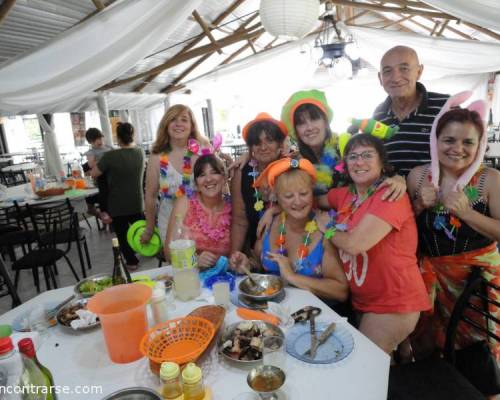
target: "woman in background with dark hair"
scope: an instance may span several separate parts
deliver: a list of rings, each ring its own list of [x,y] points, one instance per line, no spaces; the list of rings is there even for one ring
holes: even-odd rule
[[[143,178],[145,157],[143,150],[134,144],[134,127],[129,123],[118,123],[117,130],[118,143],[120,148],[105,153],[91,172],[92,177],[98,177],[105,172],[108,185],[108,212],[112,218],[112,224],[120,245],[121,251],[126,261],[127,269],[134,270],[138,268],[138,260],[128,243],[126,237],[128,227],[136,221],[144,218],[143,213],[144,208],[143,197]]]
[[[430,305],[423,280],[418,268],[416,255],[417,243],[417,230],[409,198],[406,192],[398,201],[383,201],[384,191],[381,184],[389,173],[384,145],[378,138],[365,134],[359,134],[352,137],[346,145],[344,158],[349,178],[352,182],[349,186],[330,190],[327,197],[330,208],[335,210],[321,216],[319,225],[325,236],[338,249],[350,287],[352,304],[361,331],[384,351],[390,354],[415,328],[421,311],[429,309]]]
[[[272,162],[281,157],[285,138],[287,137],[287,130],[282,122],[273,118],[268,113],[259,113],[256,118],[248,122],[243,129],[242,135],[249,149],[250,160],[245,163],[242,170],[237,168],[231,181],[231,191],[233,211],[233,216],[231,228],[231,251],[243,251],[249,255],[255,244],[257,227],[260,217],[271,202],[268,192],[254,188],[253,184],[265,168]]]
[[[458,297],[462,292],[473,267],[480,267],[482,276],[496,285],[500,285],[500,256],[496,245],[500,238],[500,172],[491,168],[484,167],[482,163],[487,145],[487,136],[484,123],[487,108],[483,101],[475,101],[466,108],[454,108],[470,98],[471,92],[462,92],[450,98],[436,118],[431,131],[431,164],[420,166],[412,169],[408,177],[408,187],[413,203],[419,229],[420,251],[423,256],[421,267],[429,294],[434,303],[433,313],[419,325],[419,334],[415,339],[414,346],[422,355],[436,347],[443,349],[449,317]],[[459,324],[456,339],[457,346],[461,348],[487,338],[466,324]],[[489,319],[488,330],[500,336],[500,325]],[[479,314],[472,312],[466,316],[484,327],[484,318],[478,318]],[[491,348],[495,356],[500,360],[500,343],[492,341]],[[492,305],[490,312],[500,319],[500,310]],[[497,290],[491,289],[490,297],[497,300],[500,296]],[[483,308],[482,302],[478,302],[477,307]]]
[[[198,258],[198,267],[207,268],[215,265],[220,256],[228,256],[230,252],[231,202],[225,198],[223,193],[227,183],[226,173],[222,161],[213,154],[199,156],[193,167],[193,174],[196,190],[192,197],[183,196],[176,199],[169,220],[165,242],[164,251],[166,259],[170,260],[169,244],[173,238],[177,223],[177,219],[181,220],[189,238],[195,241]]]

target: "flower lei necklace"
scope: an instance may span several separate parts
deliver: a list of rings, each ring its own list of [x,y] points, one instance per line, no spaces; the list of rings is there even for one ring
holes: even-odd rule
[[[252,171],[247,174],[253,178],[254,195],[253,195],[255,200],[254,207],[255,211],[257,211],[259,215],[259,219],[261,217],[263,213],[264,205],[262,194],[255,186],[255,183],[256,179],[259,175],[259,173],[257,169],[257,165],[258,165],[256,160],[252,159],[252,161],[251,159],[248,165],[252,167]]]
[[[295,261],[296,269],[300,269],[303,263],[303,259],[309,255],[309,249],[308,247],[311,242],[311,235],[318,230],[317,224],[315,220],[315,215],[311,212],[310,219],[306,224],[304,230],[304,234],[302,243],[299,247],[298,251],[298,255],[299,259]],[[279,235],[275,242],[276,245],[279,246],[277,253],[287,257],[287,251],[284,247],[286,243],[286,231],[285,227],[286,219],[286,213],[282,212],[280,215],[280,224],[278,228]]]
[[[337,163],[338,155],[336,151],[336,147],[337,143],[336,137],[332,137],[326,140],[323,148],[323,152],[319,164],[315,164],[315,168],[317,173],[317,184],[321,186],[330,189],[333,185],[333,180],[332,173]]]
[[[190,184],[192,173],[191,160],[194,153],[188,148],[185,153],[183,159],[182,178],[182,182],[175,193],[169,193],[169,187],[168,182],[167,175],[169,164],[169,160],[168,153],[162,153],[160,156],[160,193],[163,198],[174,199],[184,196],[186,193],[189,198],[192,196],[193,192],[192,188],[189,186]]]
[[[437,205],[433,207],[433,211],[436,213],[433,224],[434,229],[438,231],[443,230],[449,240],[455,241],[459,230],[462,224],[459,218],[449,212],[449,218],[448,221],[444,214],[448,211],[440,200]],[[470,203],[474,203],[479,197],[479,193],[476,185],[483,168],[482,164],[469,183],[463,190]],[[427,177],[431,180],[431,174]]]
[[[368,188],[365,194],[361,196],[357,193],[357,191],[354,184],[349,185],[349,191],[354,195],[352,201],[347,205],[343,207],[337,212],[333,209],[328,212],[331,220],[326,226],[326,228],[324,235],[326,239],[331,239],[335,235],[336,231],[347,231],[347,222],[367,199],[371,197],[377,190],[384,179],[380,178]],[[336,221],[339,217],[343,218],[340,222]]]

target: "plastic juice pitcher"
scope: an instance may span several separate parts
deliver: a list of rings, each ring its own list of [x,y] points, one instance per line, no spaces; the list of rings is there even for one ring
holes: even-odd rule
[[[88,309],[99,316],[109,357],[114,363],[128,363],[139,359],[143,356],[139,349],[140,341],[146,333],[148,328],[146,309],[146,305],[150,298],[153,290],[147,286],[140,284],[127,284],[114,286],[96,294],[88,301]]]

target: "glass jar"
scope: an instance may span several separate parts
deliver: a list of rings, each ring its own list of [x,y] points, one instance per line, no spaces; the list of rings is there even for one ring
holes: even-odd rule
[[[184,400],[203,400],[205,396],[205,390],[203,382],[202,374],[202,370],[194,363],[188,363],[184,369],[182,373],[183,385],[183,390]]]
[[[160,372],[161,388],[161,394],[162,398],[168,400],[173,399],[177,399],[182,396],[183,390],[180,373],[180,369],[178,364],[171,362],[165,362],[161,364]]]

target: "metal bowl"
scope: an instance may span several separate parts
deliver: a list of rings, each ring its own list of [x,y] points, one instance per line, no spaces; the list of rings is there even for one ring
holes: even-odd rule
[[[262,365],[252,369],[247,375],[247,382],[251,389],[260,394],[272,394],[281,388],[285,382],[286,376],[283,370],[275,366],[269,365]],[[276,398],[271,396],[269,397],[265,396],[270,399]]]
[[[71,331],[78,331],[91,329],[95,327],[100,325],[99,319],[97,319],[95,324],[90,325],[76,329],[73,329],[69,323],[63,321],[62,317],[69,309],[69,308],[77,305],[86,306],[88,299],[77,299],[72,301],[63,307],[59,309],[56,315],[57,322],[63,327]]]
[[[251,299],[261,301],[266,301],[274,299],[282,293],[284,289],[284,283],[282,278],[276,275],[266,274],[252,274],[252,278],[260,285],[258,286],[266,289],[271,288],[277,289],[274,293],[267,295],[264,293],[256,291],[256,287],[250,280],[248,276],[244,278],[240,281],[238,286],[240,294]]]
[[[271,336],[279,336],[284,338],[284,334],[282,330],[278,327],[272,324],[259,320],[244,320],[231,324],[227,326],[219,337],[217,344],[218,351],[226,359],[241,365],[253,365],[262,361],[262,357],[254,360],[241,360],[237,358],[232,356],[224,351],[223,347],[224,343],[228,340],[232,340],[234,336],[235,331],[241,323],[251,322],[258,327],[261,333],[268,329],[271,330],[272,334]]]
[[[151,389],[143,387],[133,387],[131,388],[127,388],[119,390],[109,395],[101,400],[162,400],[162,397],[158,393]]]
[[[103,290],[105,289],[102,289],[95,291],[91,293],[82,291],[82,285],[83,287],[90,282],[98,282],[102,281],[106,279],[112,280],[112,275],[107,273],[100,273],[102,274],[97,274],[83,279],[76,284],[74,288],[74,291],[77,296],[84,298],[89,298],[91,297],[98,292]],[[111,283],[108,287],[113,285]]]

